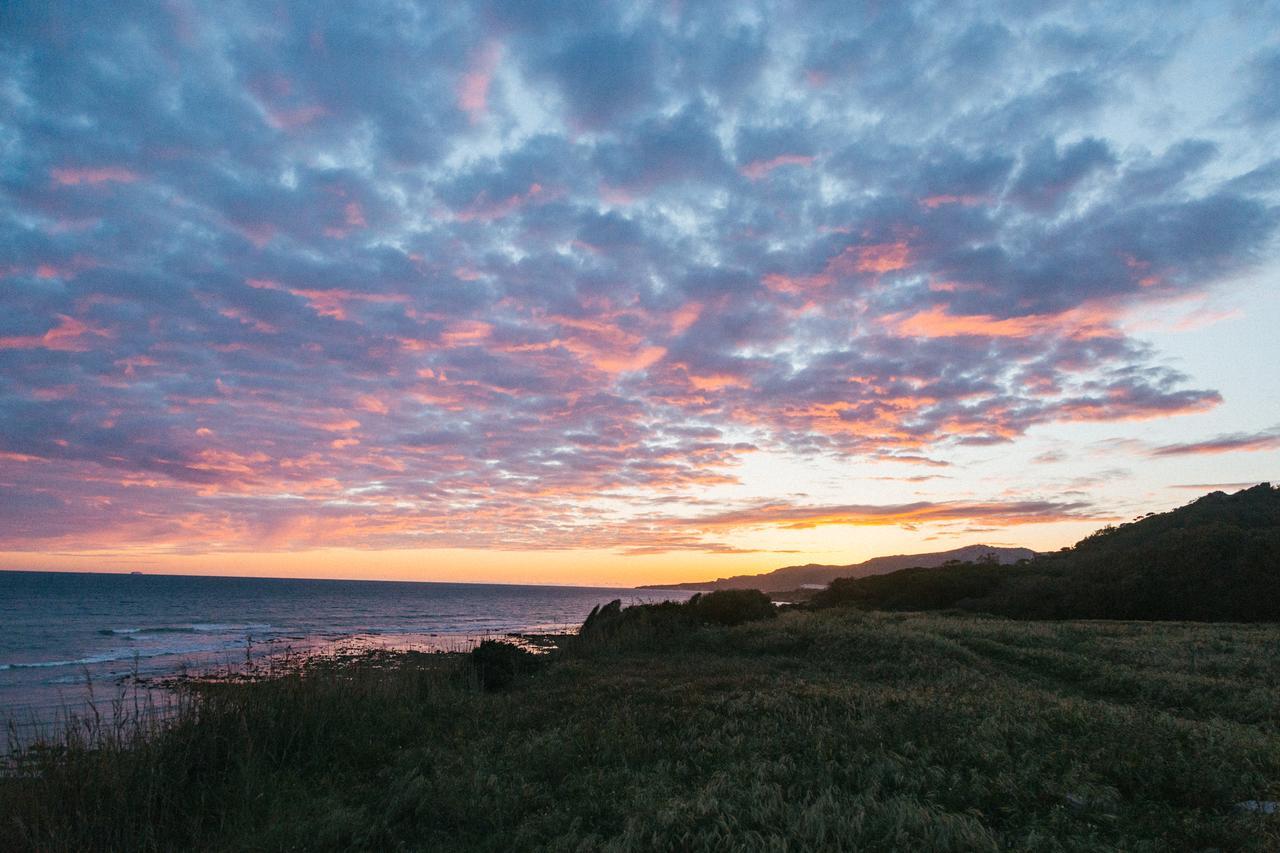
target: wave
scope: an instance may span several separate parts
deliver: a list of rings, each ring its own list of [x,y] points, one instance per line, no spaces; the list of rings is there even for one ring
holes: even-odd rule
[[[221,643],[217,645],[211,645],[157,648],[143,651],[134,648],[124,649],[116,649],[75,659],[46,661],[0,663],[0,670],[37,669],[73,666],[84,666],[137,659],[147,659],[166,656],[179,656],[205,654],[234,651],[241,648],[239,643]]]
[[[272,625],[264,623],[196,623],[190,624],[147,627],[107,628],[98,630],[99,634],[107,636],[123,636],[136,637],[136,635],[221,633],[241,631],[271,631]]]

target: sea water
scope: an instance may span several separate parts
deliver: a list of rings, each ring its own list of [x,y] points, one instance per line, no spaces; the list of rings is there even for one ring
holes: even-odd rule
[[[105,702],[131,684],[157,681],[178,673],[237,666],[252,657],[311,652],[339,647],[464,651],[481,639],[519,633],[560,633],[574,630],[594,606],[620,598],[625,603],[686,599],[689,592],[582,587],[29,572],[0,572],[0,725],[45,726],[86,707],[92,690],[95,702]]]

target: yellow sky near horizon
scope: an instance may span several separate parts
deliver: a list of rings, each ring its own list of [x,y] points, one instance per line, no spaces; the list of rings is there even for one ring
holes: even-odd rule
[[[777,548],[753,553],[710,554],[690,551],[627,555],[616,550],[357,549],[319,548],[287,551],[223,552],[197,554],[165,553],[143,549],[50,553],[12,551],[0,552],[0,570],[130,572],[224,576],[530,584],[618,587],[695,581],[740,574],[762,574],[784,566],[808,563],[851,564],[881,555],[948,550],[970,544],[1015,545],[1045,551],[1073,543],[1101,525],[1093,522],[1062,522],[1006,528],[981,534],[952,533],[929,538],[920,531],[886,526],[832,525],[804,531],[768,531],[745,537],[759,547]],[[788,550],[772,542],[787,540],[810,547]]]

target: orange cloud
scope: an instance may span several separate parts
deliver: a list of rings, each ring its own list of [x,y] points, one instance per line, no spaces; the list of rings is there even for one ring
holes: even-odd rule
[[[997,318],[990,315],[952,315],[941,304],[927,310],[908,315],[898,314],[885,316],[881,319],[897,336],[930,338],[972,336],[1022,338],[1046,334],[1065,335],[1077,339],[1118,336],[1119,332],[1107,324],[1116,316],[1114,312],[1104,306],[1088,305],[1057,314],[1039,314],[1005,318]]]
[[[380,414],[388,414],[389,408],[383,400],[373,395],[359,395],[357,398],[357,408],[371,413]]]
[[[42,335],[24,336],[15,336],[0,338],[0,349],[45,349],[59,351],[85,352],[91,349],[91,342],[85,339],[90,336],[111,337],[109,332],[91,327],[73,317],[59,314],[59,324]]]
[[[613,374],[646,369],[663,358],[667,352],[665,347],[648,343],[644,335],[624,330],[619,324],[627,317],[636,317],[635,313],[602,310],[597,319],[573,317],[559,315],[547,318],[557,326],[558,336],[553,342],[602,372]]]
[[[315,423],[313,425],[322,430],[332,432],[344,432],[357,429],[361,426],[360,422],[354,419],[344,419],[335,421]]]
[[[829,259],[822,272],[809,275],[789,275],[774,273],[764,275],[761,280],[771,291],[796,294],[830,286],[840,279],[863,273],[884,274],[909,267],[911,262],[911,249],[906,241],[898,241],[891,243],[882,243],[846,248],[839,254]]]
[[[687,302],[670,315],[671,333],[675,335],[682,334],[700,318],[703,310],[703,304],[696,302]]]
[[[892,243],[875,244],[854,249],[846,249],[837,261],[844,265],[850,252],[855,253],[856,259],[853,264],[853,269],[860,272],[886,273],[906,268],[910,265],[910,252],[908,244],[903,240]]]
[[[703,375],[689,374],[690,385],[701,391],[711,391],[720,390],[727,387],[736,387],[743,388],[749,386],[749,382],[741,377],[725,374],[715,374]]]
[[[442,334],[442,341],[447,346],[455,346],[482,341],[491,335],[493,327],[490,323],[479,321],[460,321],[451,325],[449,329]]]
[[[619,373],[646,369],[661,359],[666,353],[666,348],[658,346],[648,346],[627,352],[617,352],[603,351],[589,344],[585,344],[579,341],[571,340],[562,342],[567,349],[589,362],[592,366],[607,373]]]

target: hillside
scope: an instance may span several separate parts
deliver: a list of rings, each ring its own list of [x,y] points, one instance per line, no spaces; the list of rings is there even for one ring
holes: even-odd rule
[[[851,604],[873,609],[918,610],[954,608],[1027,618],[1084,618],[1217,621],[1280,621],[1280,490],[1265,483],[1230,495],[1217,491],[1169,512],[1147,515],[1127,524],[1103,528],[1066,550],[1045,555],[1014,569],[995,571],[988,565],[969,563],[938,569],[909,569],[872,578],[838,580],[815,598],[815,605]]]
[[[827,584],[837,578],[861,578],[884,574],[911,567],[937,567],[952,561],[966,562],[995,561],[1001,564],[1013,564],[1020,560],[1035,558],[1036,552],[1025,548],[972,545],[946,551],[918,554],[881,556],[859,563],[847,565],[833,565],[811,564],[783,567],[767,573],[755,575],[739,575],[712,581],[642,586],[641,589],[678,589],[695,590],[758,589],[767,593],[791,591],[808,584]]]

